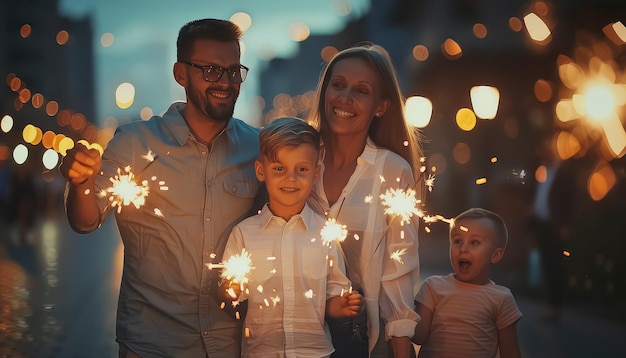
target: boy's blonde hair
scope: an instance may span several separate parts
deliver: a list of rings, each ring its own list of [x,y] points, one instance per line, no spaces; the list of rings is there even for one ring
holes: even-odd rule
[[[262,129],[260,135],[260,155],[265,156],[272,161],[277,161],[277,151],[286,146],[297,146],[303,144],[310,144],[319,154],[320,148],[320,136],[318,131],[313,127],[300,118],[290,117],[282,117],[274,120]]]
[[[494,212],[481,208],[472,208],[465,211],[458,215],[454,219],[454,223],[455,223],[463,219],[477,219],[484,218],[490,220],[493,224],[496,233],[497,239],[496,245],[500,248],[506,249],[508,242],[508,231],[505,223],[502,217]],[[456,224],[450,225],[450,231],[454,228]]]

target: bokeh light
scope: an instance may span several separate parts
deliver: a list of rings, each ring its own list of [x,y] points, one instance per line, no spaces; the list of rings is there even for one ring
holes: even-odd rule
[[[480,39],[482,39],[486,38],[488,32],[486,27],[485,25],[481,23],[476,23],[478,24],[474,24],[472,29],[473,31],[474,36],[475,36]]]
[[[0,122],[0,126],[1,130],[5,133],[8,133],[13,128],[14,122],[13,117],[9,115],[4,115],[1,120]]]
[[[415,60],[420,61],[422,62],[427,60],[429,56],[429,51],[427,47],[423,45],[417,45],[412,49],[412,54],[415,59]]]
[[[59,163],[59,157],[58,153],[51,149],[47,149],[44,153],[42,157],[42,163],[45,168],[49,170],[50,170],[56,167]]]
[[[539,43],[543,43],[549,38],[551,34],[550,30],[546,24],[536,13],[530,13],[525,15],[523,19],[528,33],[531,39]]]
[[[497,113],[498,109],[500,95],[497,88],[490,86],[473,86],[470,90],[470,96],[473,109],[477,117],[483,119],[494,119]]]
[[[242,32],[244,32],[248,30],[252,24],[252,19],[250,15],[244,12],[237,12],[230,17],[230,21],[238,25]]]
[[[442,46],[443,54],[449,59],[457,59],[461,57],[462,55],[462,48],[457,42],[450,38],[449,38],[444,41],[444,42]]]
[[[104,48],[110,47],[112,46],[115,40],[115,38],[113,34],[108,32],[106,33],[104,33],[100,38],[100,42],[101,46],[106,47]]]
[[[69,40],[69,34],[66,30],[62,30],[58,32],[56,36],[56,40],[57,44],[61,45],[65,45]]]
[[[145,107],[141,109],[140,114],[140,118],[145,121],[149,120],[153,115],[153,111],[152,109],[148,107]]]
[[[26,161],[28,157],[29,152],[27,147],[23,144],[19,144],[14,148],[13,153],[13,158],[15,162],[19,165],[24,164]]]
[[[457,111],[456,116],[456,120],[457,126],[461,129],[465,131],[471,131],[476,125],[476,120],[477,122],[476,116],[472,110],[468,108],[462,108]]]
[[[414,126],[420,128],[425,128],[430,122],[432,114],[432,102],[427,98],[420,96],[412,96],[407,98],[405,111],[408,122]]]
[[[348,16],[352,11],[352,5],[351,5],[349,0],[335,0],[333,3],[333,8],[336,14],[340,16]]]
[[[32,31],[32,29],[31,25],[27,24],[25,24],[21,26],[20,31],[20,36],[24,38],[26,38],[30,36]]]
[[[135,89],[133,85],[129,83],[121,83],[117,88],[115,93],[116,103],[118,107],[122,109],[126,109],[130,107],[134,103],[135,93]]]
[[[310,30],[308,26],[304,23],[300,22],[295,22],[290,24],[288,28],[288,35],[292,40],[297,42],[301,42],[307,39],[310,35]]]

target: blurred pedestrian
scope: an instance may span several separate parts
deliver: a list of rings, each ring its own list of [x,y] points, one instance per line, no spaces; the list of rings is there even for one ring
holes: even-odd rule
[[[541,142],[537,149],[538,162],[535,171],[534,193],[530,221],[530,228],[534,235],[537,249],[539,254],[543,285],[547,293],[548,310],[543,317],[548,320],[557,320],[560,316],[560,312],[563,301],[565,286],[564,257],[563,252],[572,233],[572,219],[576,208],[575,199],[576,175],[569,162],[561,160],[556,150],[555,143],[551,135],[547,135]]]

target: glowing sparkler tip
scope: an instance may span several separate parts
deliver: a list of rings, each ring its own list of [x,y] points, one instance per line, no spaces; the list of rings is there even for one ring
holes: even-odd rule
[[[341,224],[337,223],[335,218],[329,218],[326,222],[320,233],[322,240],[322,244],[329,246],[336,240],[343,242],[347,235],[347,231],[346,226]]]
[[[417,199],[415,190],[411,189],[404,190],[400,189],[387,189],[385,193],[380,195],[383,205],[386,206],[385,214],[397,216],[401,218],[401,224],[409,223],[412,216],[423,217],[424,213],[416,207],[422,202]]]
[[[243,248],[241,254],[234,255],[230,257],[227,261],[223,263],[224,270],[222,272],[221,276],[226,279],[235,282],[244,284],[248,282],[247,274],[250,272],[253,267],[251,266],[252,262],[250,253]]]

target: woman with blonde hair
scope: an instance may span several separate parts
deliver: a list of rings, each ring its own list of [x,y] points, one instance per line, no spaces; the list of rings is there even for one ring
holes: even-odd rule
[[[349,233],[342,246],[346,261],[347,274],[355,288],[365,296],[365,313],[355,318],[339,320],[327,318],[336,351],[333,357],[391,357],[414,356],[411,341],[419,316],[413,311],[413,298],[419,279],[418,238],[418,218],[414,217],[407,223],[386,214],[379,197],[390,189],[414,189],[421,196],[420,160],[421,152],[418,132],[407,123],[404,113],[405,99],[400,90],[395,69],[386,50],[378,45],[367,43],[353,46],[338,53],[328,62],[320,78],[314,104],[307,119],[321,132],[323,144],[323,166],[311,199],[319,209],[345,226]]]

